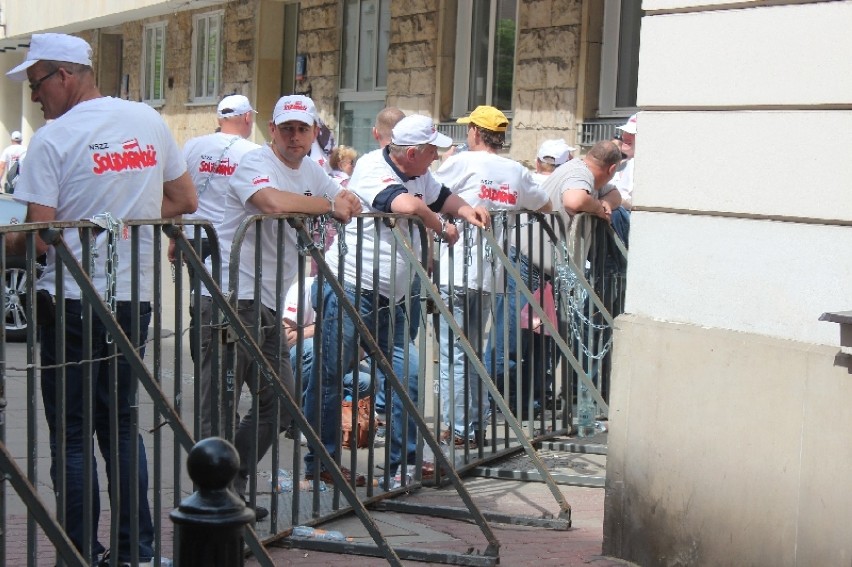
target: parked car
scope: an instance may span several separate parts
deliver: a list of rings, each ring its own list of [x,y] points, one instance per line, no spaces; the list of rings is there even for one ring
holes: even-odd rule
[[[25,340],[28,327],[30,323],[27,318],[26,307],[26,294],[29,275],[26,266],[25,256],[7,255],[4,276],[5,293],[4,304],[4,320],[6,332],[6,339],[10,341]],[[26,214],[26,205],[16,201],[9,195],[0,194],[0,225],[16,224],[24,222]]]

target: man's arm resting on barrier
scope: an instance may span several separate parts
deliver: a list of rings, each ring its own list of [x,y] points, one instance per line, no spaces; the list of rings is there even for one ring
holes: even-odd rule
[[[188,173],[184,172],[180,177],[170,181],[164,181],[163,186],[163,198],[161,208],[161,214],[162,218],[171,218],[195,212],[198,206],[198,198],[196,189]]]
[[[584,189],[579,188],[575,189],[569,188],[562,193],[562,203],[568,213],[574,215],[582,212],[589,213],[609,221],[612,213],[612,198],[608,199],[596,199]],[[613,193],[618,193],[618,191],[613,191],[607,194],[607,197]],[[617,201],[620,205],[620,196]]]
[[[347,190],[339,190],[332,202],[324,197],[313,197],[287,191],[282,191],[270,186],[259,189],[247,200],[264,214],[284,214],[291,213],[315,215],[330,214],[339,221],[346,223],[361,211],[361,203],[357,196]]]

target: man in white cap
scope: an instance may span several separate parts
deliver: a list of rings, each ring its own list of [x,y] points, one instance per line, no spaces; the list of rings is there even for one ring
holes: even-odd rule
[[[480,206],[490,211],[528,210],[546,212],[551,209],[550,201],[534,180],[529,170],[518,162],[497,154],[503,147],[509,123],[503,112],[492,106],[478,106],[469,116],[460,118],[457,122],[468,124],[467,141],[469,151],[457,153],[446,159],[436,173],[435,178],[468,203]],[[502,291],[502,271],[500,263],[493,265],[486,261],[482,263],[482,273],[479,273],[479,263],[474,261],[467,265],[467,255],[475,259],[482,256],[475,231],[468,228],[465,240],[473,243],[467,252],[457,248],[451,255],[449,244],[443,243],[440,249],[440,280],[442,294],[449,304],[451,296],[455,321],[465,329],[471,344],[477,352],[482,348],[483,331],[487,326],[491,304],[490,295],[493,291]],[[483,421],[484,412],[480,400],[476,373],[465,373],[465,353],[454,339],[446,320],[442,319],[440,331],[440,377],[441,415],[447,427],[442,434],[442,441],[457,446],[468,444],[470,448],[476,447],[485,429]],[[503,226],[494,225],[494,236],[500,242]]]
[[[418,216],[425,226],[452,244],[460,237],[455,225],[439,218],[440,213],[463,219],[478,227],[486,227],[490,221],[486,210],[473,207],[435,180],[428,169],[438,156],[438,148],[448,148],[453,140],[437,131],[431,118],[420,114],[403,118],[393,126],[390,145],[367,155],[357,162],[348,188],[360,198],[364,213],[396,213]],[[364,218],[362,232],[346,231],[345,240],[349,252],[341,257],[337,247],[331,247],[326,258],[333,272],[343,269],[344,285],[348,299],[359,308],[367,328],[378,329],[376,338],[385,357],[392,363],[396,375],[405,385],[405,368],[408,324],[404,298],[410,293],[409,267],[401,252],[394,253],[394,237],[389,228],[371,218]],[[327,322],[322,329],[322,364],[312,365],[310,383],[321,385],[322,395],[330,398],[329,405],[340,407],[339,388],[343,370],[340,360],[345,366],[357,359],[359,346],[354,322],[345,314],[332,287],[326,282],[324,289],[318,290],[317,302],[322,301],[323,316]],[[321,420],[324,446],[333,454],[337,449],[337,439],[341,426],[339,413],[315,414],[316,403],[310,398],[314,389],[309,389],[305,402],[306,416],[314,426]],[[402,435],[391,435],[390,475],[397,475],[401,463],[413,468],[414,454],[402,450]],[[393,395],[391,430],[402,431],[404,414],[400,397]],[[418,228],[401,219],[397,225],[405,234],[410,234],[415,254],[420,252]],[[319,464],[311,451],[305,457],[307,475],[313,477]],[[366,482],[361,474],[352,478],[357,486]],[[417,395],[416,386],[408,382],[409,396]],[[319,477],[330,482],[332,477],[322,469]],[[360,297],[356,297],[356,282],[360,282]],[[374,300],[382,308],[373,312]],[[342,334],[337,322],[342,317]],[[388,337],[391,327],[395,332],[394,337]],[[374,265],[374,249],[377,245],[378,250]],[[409,429],[415,425],[409,419]]]
[[[557,167],[565,163],[573,158],[573,153],[577,149],[568,145],[562,138],[558,139],[549,139],[542,142],[538,151],[536,159],[535,173],[533,175],[534,180],[540,184],[544,182],[547,176],[551,174]]]
[[[26,152],[27,148],[22,142],[22,134],[18,131],[13,131],[11,135],[11,144],[3,150],[0,156],[0,179],[9,172],[11,172],[14,164],[20,160]],[[8,187],[9,178],[3,183],[2,187]]]
[[[208,220],[217,230],[223,219],[225,199],[229,182],[244,154],[260,146],[246,139],[251,135],[256,112],[252,107],[248,98],[243,95],[234,94],[222,98],[217,108],[218,131],[188,140],[183,148],[183,155],[198,196],[198,209],[194,214],[183,216],[187,219]],[[202,231],[201,252],[203,260],[211,253],[206,232]],[[210,435],[209,413],[202,413],[202,438]],[[210,383],[202,382],[201,404],[211,404],[210,391],[205,387]],[[198,345],[192,332],[190,343],[191,359],[196,360]],[[194,273],[190,266],[190,289],[195,290]],[[190,326],[195,325],[194,314],[195,310],[190,308]]]
[[[635,152],[638,113],[631,116],[625,124],[617,127],[616,139],[620,141],[620,145],[621,151],[624,157],[613,178],[612,184],[616,186],[621,194],[622,198],[622,206],[629,211],[632,207],[633,175],[633,160]]]
[[[89,218],[107,212],[120,219],[172,218],[196,210],[197,197],[175,141],[158,112],[147,105],[101,95],[95,83],[89,43],[74,36],[50,33],[33,35],[25,61],[6,74],[15,81],[28,80],[32,101],[40,104],[45,118],[51,120],[31,140],[14,198],[28,203],[27,222],[69,221]],[[83,336],[81,291],[67,269],[62,280],[57,282],[55,249],[37,240],[38,253],[48,252],[45,267],[36,287],[54,296],[61,285],[65,296],[65,330],[45,321],[40,322],[41,383],[52,457],[51,476],[55,482],[57,465],[65,465],[65,531],[87,560],[97,562],[104,550],[98,539],[100,492],[96,471],[92,476],[91,502],[84,502],[84,444],[92,444],[91,434],[85,431],[84,410],[92,406],[94,427],[111,487],[118,485],[119,500],[110,503],[113,522],[118,524],[118,548],[110,551],[122,566],[138,560],[140,565],[150,565],[153,558],[153,526],[148,502],[147,463],[144,445],[132,421],[137,402],[132,380],[134,373],[123,357],[111,358],[105,325],[94,317],[90,334]],[[153,255],[153,226],[139,228],[139,266],[131,265],[131,240],[118,239],[115,318],[129,338],[138,335],[138,348],[143,355],[151,315]],[[93,283],[101,296],[107,292],[107,237],[97,245]],[[62,236],[75,257],[81,261],[84,247],[77,229],[67,229]],[[118,440],[110,439],[112,375],[116,375]],[[83,517],[92,517],[91,541],[84,541]],[[57,384],[65,384],[65,408],[57,404]],[[131,268],[140,269],[138,289],[131,289]],[[130,501],[138,497],[138,518],[130,519]],[[118,459],[119,479],[111,478],[111,461]],[[59,420],[64,420],[65,440],[56,439]],[[131,473],[132,454],[138,448],[138,470]],[[92,399],[86,401],[84,383],[91,379]],[[13,249],[23,244],[23,238],[13,238],[9,243]],[[63,359],[57,359],[57,345],[65,344]],[[130,293],[138,293],[141,302],[133,306]],[[132,535],[138,536],[138,548],[131,550]],[[112,453],[112,442],[118,443],[118,455]],[[138,533],[131,534],[131,525],[138,525]],[[91,344],[91,352],[85,352],[85,343]],[[61,371],[56,370],[57,361],[62,360]],[[64,442],[64,455],[58,454]]]
[[[361,210],[359,199],[332,180],[321,167],[308,157],[317,129],[315,105],[310,98],[299,95],[282,96],[276,104],[268,126],[271,139],[269,144],[245,153],[230,179],[219,235],[223,292],[238,288],[236,296],[238,314],[248,329],[260,328],[256,341],[270,364],[276,369],[284,387],[296,398],[287,337],[281,324],[286,293],[296,274],[300,258],[296,231],[285,221],[265,220],[250,227],[242,240],[236,243],[240,251],[239,282],[231,282],[229,277],[231,249],[242,221],[254,215],[299,213],[313,215],[331,215],[340,222],[346,223]],[[244,382],[257,398],[258,411],[248,410],[237,426],[234,443],[240,457],[240,469],[233,488],[241,497],[246,498],[248,477],[279,434],[275,426],[276,415],[281,415],[279,427],[287,427],[290,416],[280,411],[277,396],[256,371],[247,350],[238,344],[234,389],[238,400]],[[202,381],[212,381],[212,346],[210,325],[203,325],[202,343],[208,345],[203,354]],[[202,321],[212,322],[212,302],[208,290],[202,289]],[[258,520],[263,519],[269,511],[256,506],[253,490],[250,498]],[[256,265],[256,247],[260,248],[262,269]],[[278,297],[277,277],[280,271],[282,281]],[[279,248],[279,230],[283,230],[283,246]],[[203,407],[202,411],[218,411],[218,408]],[[251,459],[252,449],[256,449],[256,460]],[[255,421],[258,433],[255,440]],[[256,285],[261,295],[256,296]]]

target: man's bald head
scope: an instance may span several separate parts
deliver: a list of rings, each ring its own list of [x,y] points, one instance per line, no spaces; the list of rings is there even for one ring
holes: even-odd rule
[[[616,144],[611,141],[607,140],[596,143],[584,157],[583,159],[591,172],[593,173],[595,181],[595,189],[600,190],[611,181],[616,169],[622,158],[621,150]]]
[[[375,125],[373,129],[373,135],[382,149],[391,142],[391,136],[394,126],[406,116],[398,107],[386,107],[377,114]]]
[[[617,165],[621,161],[622,157],[621,151],[615,143],[608,140],[597,142],[586,155],[585,158],[588,162],[590,160],[600,167],[607,168],[613,165]]]

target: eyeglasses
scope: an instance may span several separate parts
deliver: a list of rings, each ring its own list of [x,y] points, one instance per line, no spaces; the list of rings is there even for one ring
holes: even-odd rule
[[[60,66],[46,75],[39,79],[35,82],[28,85],[32,92],[38,91],[42,83],[58,72],[61,68]]]

